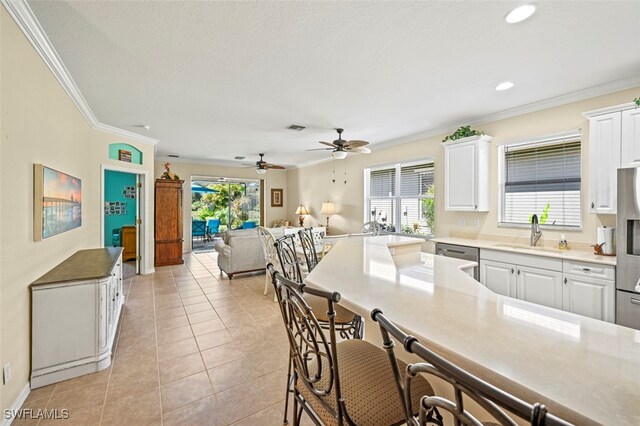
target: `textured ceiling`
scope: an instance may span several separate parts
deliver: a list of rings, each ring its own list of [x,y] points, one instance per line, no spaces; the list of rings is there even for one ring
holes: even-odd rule
[[[160,139],[158,154],[176,153],[182,157],[220,162],[241,154],[255,162],[258,152],[265,152],[267,161],[291,166],[328,157],[327,152],[304,152],[319,147],[318,140],[334,140],[334,127],[345,127],[345,139],[365,139],[375,144],[423,132],[466,124],[486,115],[617,80],[640,76],[640,50],[637,43],[640,2],[570,1],[538,2],[538,12],[528,21],[510,25],[503,18],[516,3],[507,1],[379,2],[271,2],[29,1],[29,5],[100,122]],[[496,84],[511,79],[517,86],[507,92],[495,92]],[[302,133],[284,129],[292,123],[308,126]],[[131,126],[138,123],[152,126],[149,131]]]

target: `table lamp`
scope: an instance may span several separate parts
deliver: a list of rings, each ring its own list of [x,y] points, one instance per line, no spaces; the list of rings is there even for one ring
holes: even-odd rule
[[[326,231],[328,234],[329,226],[329,219],[330,215],[335,214],[336,212],[334,203],[333,203],[329,201],[323,203],[322,202],[321,213],[322,214],[326,215]]]
[[[300,204],[297,209],[296,208],[295,214],[299,215],[299,221],[300,227],[303,227],[304,225],[304,215],[308,215],[309,213],[306,208],[303,204]]]

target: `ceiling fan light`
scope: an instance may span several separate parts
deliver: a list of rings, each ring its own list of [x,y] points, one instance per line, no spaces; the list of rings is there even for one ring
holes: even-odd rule
[[[260,168],[256,169],[256,171],[258,174],[264,174],[268,171],[267,170],[263,168]]]
[[[332,152],[332,157],[335,159],[345,159],[348,155],[349,154],[345,151],[341,151],[336,151]]]

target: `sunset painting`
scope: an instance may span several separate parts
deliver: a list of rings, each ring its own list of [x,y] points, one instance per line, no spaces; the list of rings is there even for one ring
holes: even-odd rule
[[[37,193],[40,203],[40,215],[36,215],[37,219],[41,225],[40,234],[43,239],[80,227],[82,220],[82,195],[80,179],[41,165],[36,165],[35,175],[36,193],[40,192],[41,196]],[[41,188],[41,192],[36,189]]]

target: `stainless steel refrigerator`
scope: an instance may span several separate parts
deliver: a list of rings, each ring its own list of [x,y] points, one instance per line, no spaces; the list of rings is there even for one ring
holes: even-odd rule
[[[617,181],[617,263],[616,276],[616,323],[640,330],[640,168],[624,168],[618,170]]]

